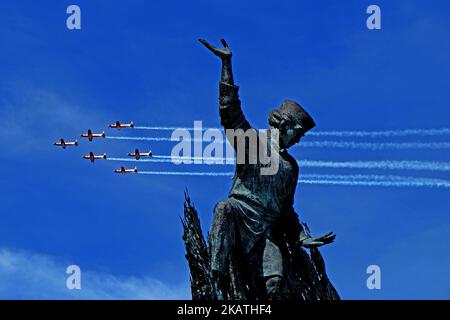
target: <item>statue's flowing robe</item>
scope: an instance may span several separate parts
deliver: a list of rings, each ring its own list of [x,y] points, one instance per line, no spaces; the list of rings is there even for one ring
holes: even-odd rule
[[[295,241],[303,229],[293,208],[294,195],[297,184],[299,170],[296,160],[285,151],[271,148],[271,152],[278,152],[278,170],[272,175],[264,175],[260,173],[262,165],[259,161],[255,164],[246,163],[242,164],[237,163],[229,196],[220,206],[216,206],[215,215],[219,215],[218,210],[227,210],[233,212],[232,216],[215,218],[209,237],[212,260],[212,269],[226,272],[226,262],[230,244],[240,245],[244,252],[248,253],[258,250],[257,257],[264,265],[263,276],[281,273],[281,256],[277,244],[277,237],[275,233],[279,233],[280,227],[285,236]],[[219,112],[224,129],[239,129],[248,130],[252,128],[242,112],[241,105],[238,94],[239,87],[221,82],[219,86],[220,95],[219,100]],[[224,238],[231,236],[237,240],[238,244]],[[269,144],[276,142],[268,139]],[[246,153],[249,147],[246,143]]]

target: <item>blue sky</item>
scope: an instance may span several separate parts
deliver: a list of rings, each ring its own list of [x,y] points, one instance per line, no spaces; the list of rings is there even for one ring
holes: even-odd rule
[[[450,75],[450,5],[443,1],[375,1],[382,9],[382,30],[370,31],[365,27],[367,1],[230,1],[226,8],[218,1],[28,1],[1,2],[0,37],[0,139],[2,171],[0,178],[0,298],[189,298],[188,268],[184,258],[181,223],[183,192],[186,187],[198,210],[206,233],[211,221],[214,204],[225,197],[231,185],[230,177],[195,177],[135,175],[118,176],[111,173],[120,163],[100,161],[92,164],[80,157],[90,151],[121,156],[135,148],[152,149],[155,154],[170,155],[172,143],[101,140],[90,143],[81,140],[79,148],[63,150],[51,145],[59,138],[77,138],[89,128],[113,135],[160,136],[165,133],[124,130],[119,133],[105,127],[114,120],[133,121],[138,125],[171,126],[192,126],[194,120],[202,120],[205,126],[218,126],[217,98],[220,67],[218,61],[196,41],[201,36],[217,44],[220,38],[226,38],[233,51],[235,79],[239,85],[244,111],[254,127],[266,127],[268,112],[287,98],[300,102],[315,118],[318,130],[391,130],[415,128],[445,128],[449,125]],[[329,275],[342,297],[348,299],[450,298],[450,253],[448,249],[450,226],[448,188],[405,188],[298,185],[294,206],[316,235],[331,230],[337,233],[336,243],[323,249]],[[290,152],[298,159],[337,161],[415,160],[449,162],[449,150],[412,149],[379,151],[298,147]],[[448,172],[399,171],[301,168],[301,172],[309,174],[390,174],[449,179]],[[144,170],[229,171],[232,167],[145,163],[138,166]],[[83,290],[76,292],[65,289],[65,269],[70,264],[80,265]],[[66,7],[74,3],[82,8],[82,31],[69,31],[66,27]],[[382,290],[366,289],[366,267],[372,264],[380,265],[382,273]],[[449,137],[426,137],[380,138],[381,142],[447,142]],[[367,137],[353,140],[372,142]]]

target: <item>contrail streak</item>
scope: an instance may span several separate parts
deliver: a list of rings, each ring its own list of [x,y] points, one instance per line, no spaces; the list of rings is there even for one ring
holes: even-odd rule
[[[107,139],[118,140],[124,140],[145,141],[157,141],[168,142],[166,141],[173,142],[178,142],[182,141],[191,142],[199,142],[210,143],[211,141],[204,140],[200,139],[181,139],[183,140],[177,139],[173,139],[169,137],[139,137],[119,136],[108,136],[104,137]],[[224,142],[224,140],[214,140],[217,142]]]
[[[189,127],[173,127],[167,126],[169,127],[153,126],[135,126],[134,129],[148,130],[159,131],[167,131],[182,130],[186,130],[190,131],[199,130],[205,131],[210,129],[217,130],[223,130],[223,128],[215,127],[203,127],[199,128]]]
[[[333,174],[300,174],[300,178],[305,179],[322,179],[345,180],[375,180],[398,181],[403,181],[413,179],[420,179],[413,177],[406,176],[388,175],[381,175],[365,174],[367,175],[359,174],[343,174],[339,175]],[[428,178],[423,178],[428,180]]]
[[[299,177],[304,180],[308,179],[311,180],[334,180],[351,181],[360,183],[361,182],[368,181],[376,184],[377,182],[388,183],[397,183],[404,184],[413,182],[419,186],[422,184],[425,185],[431,185],[441,187],[450,187],[450,181],[446,180],[431,178],[426,178],[405,176],[385,175],[357,175],[345,174],[341,175],[327,174],[303,174]]]
[[[440,128],[438,129],[413,129],[391,130],[369,131],[360,131],[346,130],[340,131],[336,130],[328,131],[313,131],[306,134],[312,136],[325,136],[348,137],[391,137],[414,136],[429,136],[450,135],[450,128]],[[135,129],[151,130],[158,131],[171,131],[179,129],[187,130],[189,131],[198,130],[201,128],[187,127],[176,127],[146,126],[136,126]],[[209,129],[222,130],[224,128],[214,127],[202,127],[200,130],[205,131]]]
[[[313,148],[330,148],[353,149],[361,149],[375,151],[386,150],[391,149],[395,150],[416,149],[450,149],[450,143],[446,142],[402,142],[398,143],[384,142],[377,143],[365,142],[339,141],[305,141],[296,145],[296,147]],[[178,142],[182,140],[167,137],[139,137],[117,136],[106,136],[107,139],[120,140],[166,142]],[[199,142],[210,143],[210,141],[199,139],[185,139],[186,142]],[[225,142],[225,140],[216,139],[215,142]]]
[[[371,169],[403,170],[419,170],[442,171],[450,171],[450,162],[437,162],[415,161],[395,161],[391,160],[381,161],[344,161],[340,162],[334,161],[300,160],[298,162],[300,166],[305,167],[311,167],[318,168],[316,167],[326,168]]]
[[[298,162],[301,167],[314,168],[354,169],[370,169],[393,170],[413,170],[418,171],[422,170],[429,171],[441,171],[443,172],[450,171],[450,162],[439,162],[417,161],[396,161],[392,160],[370,161],[332,161],[310,160],[299,160]],[[188,160],[192,161],[197,160],[202,160],[217,161],[217,163],[210,163],[216,165],[233,165],[235,161],[230,158],[213,158],[191,157],[181,157],[161,156],[156,155],[149,159],[142,159],[138,160],[131,158],[106,158],[110,161],[137,162],[150,162],[171,163],[177,160]]]
[[[302,175],[298,182],[301,184],[313,184],[336,185],[361,186],[406,187],[427,187],[450,188],[450,181],[437,179],[418,178],[395,176],[377,176],[363,175],[359,176],[331,175]],[[141,171],[137,174],[154,175],[166,175],[189,176],[233,176],[234,172],[192,172],[170,171]]]
[[[233,176],[234,172],[180,172],[172,171],[174,172],[166,171],[138,171],[138,174],[157,175],[173,175],[194,176]]]
[[[143,159],[137,160],[133,158],[119,158],[109,157],[105,159],[109,161],[129,162],[144,162],[167,163],[172,162],[171,160],[167,159]]]
[[[362,181],[346,180],[316,180],[300,179],[297,183],[310,184],[340,185],[357,186],[364,186],[373,187],[377,186],[386,187],[427,187],[446,188],[450,188],[450,181],[425,181],[420,180],[418,181],[413,180],[409,181],[368,181],[360,180]]]
[[[212,157],[184,157],[176,156],[176,157],[160,155],[155,155],[154,158],[166,159],[185,160],[193,160],[191,161],[197,160],[201,160],[213,162],[213,161],[218,162],[229,162],[229,164],[234,164],[235,158]]]
[[[160,163],[172,163],[176,164],[175,160],[176,161],[189,161],[193,164],[221,165],[233,165],[235,160],[234,158],[213,158],[193,157],[182,157],[160,156],[152,156],[152,158],[146,159],[140,159],[138,160],[134,158],[125,158],[109,157],[105,160],[113,161],[132,162],[148,162],[153,163],[151,162]],[[202,160],[206,163],[195,163],[194,160]],[[228,159],[228,164],[223,162]],[[181,162],[180,164],[188,164],[190,163],[185,163]]]
[[[313,136],[325,136],[348,137],[395,137],[412,136],[416,135],[421,136],[433,136],[446,135],[450,134],[450,128],[442,128],[438,129],[412,129],[394,130],[372,131],[315,131],[306,134]]]
[[[395,143],[388,142],[384,143],[355,142],[339,141],[306,141],[298,144],[299,147],[307,147],[312,148],[316,147],[321,148],[333,148],[356,149],[362,149],[375,151],[391,149],[397,150],[410,149],[450,149],[450,143],[444,142],[431,142],[427,143],[423,142],[417,142]]]
[[[120,140],[127,140],[154,141],[175,141],[170,138],[164,137],[135,137],[117,136],[108,136],[104,137],[107,139]]]

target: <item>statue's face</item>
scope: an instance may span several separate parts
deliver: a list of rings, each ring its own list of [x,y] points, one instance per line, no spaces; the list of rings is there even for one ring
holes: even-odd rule
[[[299,142],[302,137],[304,136],[304,132],[303,128],[299,125],[292,122],[282,122],[280,125],[279,131],[280,137],[280,147],[283,149],[287,149],[291,147],[293,145]]]

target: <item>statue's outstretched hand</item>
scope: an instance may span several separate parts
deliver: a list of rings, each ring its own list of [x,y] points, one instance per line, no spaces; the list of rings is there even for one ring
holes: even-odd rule
[[[304,238],[299,241],[301,245],[302,246],[306,248],[315,248],[328,244],[332,243],[336,237],[336,235],[332,232],[330,232],[320,237],[311,237],[311,236]]]
[[[231,50],[228,46],[225,40],[223,39],[220,40],[223,46],[223,48],[216,47],[212,45],[205,40],[203,39],[199,39],[200,42],[213,53],[217,56],[221,58],[222,60],[225,59],[230,59],[232,55]]]

